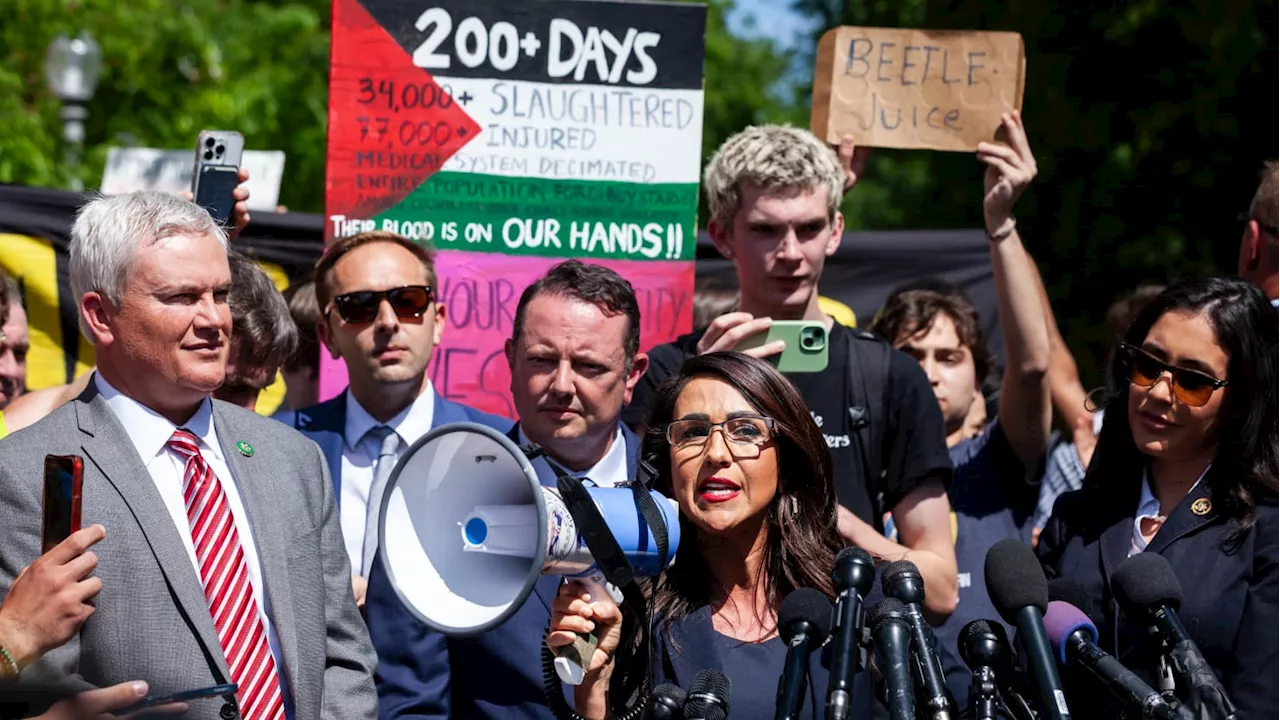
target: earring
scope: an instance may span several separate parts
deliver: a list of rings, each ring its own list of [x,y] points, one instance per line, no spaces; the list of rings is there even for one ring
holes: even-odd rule
[[[789,495],[783,498],[784,510],[789,519],[793,519],[797,516],[799,511],[797,498],[793,495]]]

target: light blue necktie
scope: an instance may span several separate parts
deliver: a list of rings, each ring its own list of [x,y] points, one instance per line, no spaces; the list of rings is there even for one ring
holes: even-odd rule
[[[399,446],[400,439],[397,433],[388,426],[380,425],[369,430],[364,437],[380,440],[380,450],[375,464],[373,481],[370,488],[366,513],[366,525],[362,553],[361,576],[368,578],[378,544],[379,521],[383,497],[388,482],[396,463],[396,452]]]

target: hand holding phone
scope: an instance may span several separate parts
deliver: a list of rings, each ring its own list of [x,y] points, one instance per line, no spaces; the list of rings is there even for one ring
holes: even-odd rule
[[[233,194],[239,182],[239,166],[242,161],[244,138],[239,132],[207,130],[200,133],[196,148],[196,161],[192,184],[194,202],[209,211],[214,220],[220,224],[227,224],[232,215],[236,202]]]
[[[159,712],[163,705],[184,704],[189,701],[226,696],[232,700],[239,687],[236,683],[230,683],[164,695],[155,695],[146,697],[132,705],[116,710],[116,715],[130,715],[149,709]]]
[[[765,358],[783,351],[786,344],[780,341],[738,350],[743,341],[760,333],[768,331],[774,321],[768,317],[757,318],[748,313],[739,311],[724,314],[712,321],[697,345],[696,351],[699,355],[716,352],[737,350],[758,358]]]
[[[773,321],[768,329],[742,340],[734,349],[739,352],[745,352],[753,349],[782,344],[783,350],[779,353],[772,353],[765,358],[782,373],[805,373],[820,372],[826,369],[829,361],[828,332],[826,324],[820,321]]]
[[[101,580],[90,575],[97,566],[97,557],[88,550],[105,537],[104,527],[95,524],[76,532],[20,572],[0,605],[0,644],[13,655],[18,666],[22,667],[36,660],[45,653],[66,643],[79,631],[81,624],[95,611],[90,601],[101,591]]]

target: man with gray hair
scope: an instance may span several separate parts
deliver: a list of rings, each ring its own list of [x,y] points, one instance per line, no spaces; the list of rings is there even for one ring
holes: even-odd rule
[[[807,130],[781,126],[749,127],[726,140],[706,166],[704,184],[711,212],[707,230],[719,252],[734,263],[740,290],[738,309],[714,320],[707,328],[650,351],[650,369],[638,384],[623,419],[634,428],[642,424],[657,385],[692,355],[733,349],[779,320],[820,322],[827,328],[828,366],[819,372],[787,372],[787,377],[804,396],[829,445],[836,473],[840,533],[845,540],[884,560],[910,560],[919,568],[926,586],[925,611],[936,625],[956,606],[958,581],[947,488],[952,472],[936,397],[917,361],[873,335],[839,325],[819,308],[819,284],[825,260],[837,251],[844,228],[839,206],[843,194],[857,177],[846,160],[857,158],[847,141],[838,154]],[[783,342],[776,341],[746,351],[768,359],[783,351]],[[890,541],[883,533],[884,513],[891,513],[899,541]]]
[[[254,413],[209,397],[225,381],[231,328],[228,297],[232,281],[224,231],[198,206],[167,194],[144,192],[94,200],[81,209],[70,236],[70,283],[79,305],[81,327],[96,349],[97,369],[86,391],[25,431],[0,441],[0,524],[7,532],[0,550],[0,594],[5,594],[22,568],[41,555],[41,465],[46,454],[83,457],[82,525],[101,524],[107,533],[96,549],[96,575],[102,585],[93,616],[70,642],[38,659],[22,675],[27,682],[52,682],[71,692],[145,677],[153,694],[162,695],[235,682],[235,698],[192,700],[186,717],[199,720],[368,719],[376,717],[372,648],[350,591],[349,571],[327,467],[318,448],[293,430]]]

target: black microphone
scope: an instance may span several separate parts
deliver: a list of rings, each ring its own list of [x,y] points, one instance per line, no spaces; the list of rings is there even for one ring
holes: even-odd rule
[[[1039,691],[1045,716],[1051,720],[1068,720],[1070,716],[1054,656],[1051,650],[1043,623],[1043,615],[1048,603],[1047,581],[1040,564],[1030,547],[1017,539],[1007,538],[996,543],[989,549],[984,562],[985,583],[992,603],[1005,620],[1016,627],[1025,650],[1026,660]]]
[[[1188,702],[1192,709],[1203,708],[1214,718],[1235,719],[1236,708],[1198,648],[1188,635],[1176,612],[1181,605],[1182,589],[1176,575],[1166,559],[1157,553],[1141,552],[1125,560],[1111,577],[1111,589],[1122,611],[1127,617],[1144,619],[1148,624],[1150,632],[1159,638],[1176,671],[1183,680],[1191,696]]]
[[[916,565],[910,561],[902,560],[890,564],[883,572],[881,583],[885,596],[895,598],[903,603],[912,635],[917,671],[926,711],[932,720],[950,720],[953,705],[945,681],[945,676],[937,653],[936,639],[923,614],[922,606],[925,594],[923,579]]]
[[[1176,709],[1167,703],[1160,694],[1117,660],[1097,647],[1097,629],[1085,614],[1075,606],[1063,601],[1050,601],[1044,619],[1044,625],[1058,660],[1065,666],[1075,663],[1085,668],[1102,681],[1115,696],[1130,709],[1140,713],[1140,717],[1164,720],[1178,720],[1180,716]]]
[[[775,720],[793,720],[799,717],[807,690],[808,666],[810,653],[822,645],[830,634],[833,605],[826,595],[814,588],[800,588],[790,593],[783,601],[778,613],[778,628],[782,638],[788,647],[783,672],[779,680],[775,708]]]
[[[875,569],[871,555],[859,548],[850,547],[844,549],[837,555],[832,573],[832,579],[837,595],[826,713],[828,720],[844,720],[849,717],[853,676],[862,670],[864,617],[862,603],[874,583]]]
[[[972,673],[969,714],[970,720],[993,720],[999,716],[998,672],[1009,665],[1011,652],[1002,625],[981,619],[969,622],[962,628],[958,643],[959,654]]]
[[[727,677],[720,672],[705,669],[697,672],[694,676],[683,704],[683,717],[687,720],[727,720],[730,704],[731,684]]]
[[[684,717],[683,708],[686,697],[685,691],[673,684],[661,684],[652,691],[650,708],[648,716],[651,720],[680,720]]]
[[[876,666],[885,680],[887,701],[891,720],[916,720],[914,684],[912,678],[911,632],[904,604],[895,598],[886,597],[868,613],[867,623],[871,629]]]

